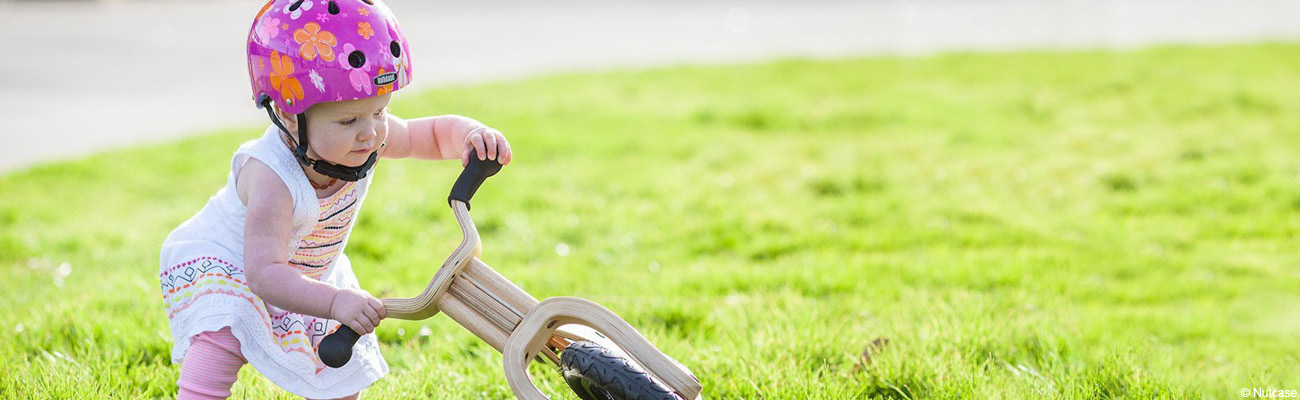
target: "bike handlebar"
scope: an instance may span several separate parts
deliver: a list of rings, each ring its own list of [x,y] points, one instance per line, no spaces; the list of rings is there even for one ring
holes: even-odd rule
[[[469,210],[470,201],[477,190],[485,180],[487,178],[499,172],[502,167],[498,160],[487,159],[485,160],[479,160],[477,156],[476,150],[471,150],[469,157],[469,162],[454,184],[448,197],[449,205],[452,200],[458,200],[464,202]]]
[[[454,200],[464,202],[468,210],[470,206],[470,201],[477,190],[487,178],[496,174],[502,167],[498,160],[479,160],[475,150],[471,150],[468,163],[455,182],[448,197],[448,205]],[[322,340],[318,349],[318,354],[323,363],[332,368],[339,368],[346,364],[352,356],[352,350],[361,335],[345,325],[342,326]]]

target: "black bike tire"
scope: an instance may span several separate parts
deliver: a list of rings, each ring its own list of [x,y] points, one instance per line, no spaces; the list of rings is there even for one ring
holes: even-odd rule
[[[561,371],[567,384],[583,400],[683,400],[674,391],[651,377],[646,371],[633,362],[622,357],[595,343],[587,341],[574,341],[561,352]]]

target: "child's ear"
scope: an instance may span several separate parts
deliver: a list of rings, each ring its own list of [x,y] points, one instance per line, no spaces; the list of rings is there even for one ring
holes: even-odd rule
[[[278,107],[275,107],[275,112],[280,121],[291,134],[294,135],[296,140],[298,118],[296,114],[291,114],[282,110]]]

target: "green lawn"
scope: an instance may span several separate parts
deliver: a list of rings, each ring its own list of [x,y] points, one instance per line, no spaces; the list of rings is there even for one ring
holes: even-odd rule
[[[710,399],[981,398],[1238,398],[1241,387],[1300,389],[1300,55],[1300,44],[1262,44],[1131,51],[1033,52],[807,61],[552,76],[515,82],[402,94],[393,102],[397,116],[464,113],[505,131],[516,151],[515,162],[478,191],[473,210],[484,242],[483,260],[539,298],[568,295],[590,298],[621,314],[662,349],[696,371]],[[238,144],[261,134],[258,125],[205,134],[176,143],[115,152],[0,175],[0,307],[10,320],[0,325],[0,398],[152,398],[173,396],[179,366],[169,362],[170,338],[157,279],[159,246],[169,230],[191,215],[225,182],[229,157]],[[417,294],[461,238],[445,201],[458,162],[384,161],[349,249],[363,286],[381,297]],[[511,398],[496,352],[441,314],[427,321],[385,321],[378,331],[393,373],[368,390],[364,398]],[[247,367],[234,392],[242,398],[291,398]],[[868,364],[858,361],[865,346],[879,336],[889,342]],[[539,367],[534,372],[553,393],[565,393],[554,375]]]

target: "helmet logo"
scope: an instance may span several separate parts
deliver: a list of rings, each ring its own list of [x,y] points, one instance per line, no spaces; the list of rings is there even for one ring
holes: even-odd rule
[[[388,73],[381,74],[375,77],[373,81],[375,85],[380,86],[390,84],[396,81],[397,77],[396,72],[386,72]]]

